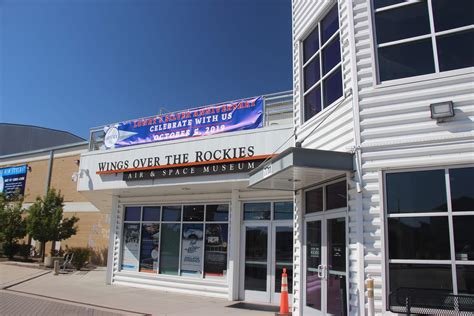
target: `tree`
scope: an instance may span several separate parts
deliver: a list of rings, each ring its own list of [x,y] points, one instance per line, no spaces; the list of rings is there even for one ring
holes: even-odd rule
[[[54,242],[64,240],[77,233],[77,226],[75,225],[79,220],[77,217],[73,216],[69,218],[63,218],[64,199],[60,191],[58,192],[54,189],[50,189],[44,198],[37,197],[35,203],[31,205],[28,211],[27,224],[27,229],[30,236],[41,243],[40,253],[44,261],[46,242],[50,241]]]
[[[3,193],[0,193],[0,242],[4,242],[3,247],[5,253],[11,260],[18,249],[18,240],[26,236],[26,223],[23,217],[24,210],[22,209],[23,197],[15,194],[7,198]]]

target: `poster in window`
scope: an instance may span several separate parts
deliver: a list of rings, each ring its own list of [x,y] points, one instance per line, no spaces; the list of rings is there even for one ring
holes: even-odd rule
[[[140,256],[140,272],[158,273],[158,261],[159,251],[160,231],[160,227],[159,223],[149,223],[143,224],[142,229],[141,249]]]
[[[202,270],[203,240],[203,224],[183,224],[182,247],[181,268],[182,274],[200,274]]]
[[[206,227],[205,252],[205,276],[223,276],[226,274],[227,266],[227,258],[228,236],[228,224],[207,224]]]
[[[140,234],[140,225],[138,224],[125,223],[124,226],[123,240],[122,259],[122,270],[136,271],[138,267],[139,248]]]

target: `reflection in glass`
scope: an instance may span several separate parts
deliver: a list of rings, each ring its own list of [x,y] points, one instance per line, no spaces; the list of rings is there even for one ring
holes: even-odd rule
[[[140,221],[140,219],[141,207],[125,207],[125,212],[124,221]]]
[[[445,177],[444,170],[430,170],[428,171],[407,172],[397,173],[387,173],[386,178],[387,202],[387,210],[389,214],[398,213],[431,212],[447,212],[447,202],[445,184]]]
[[[274,205],[274,219],[277,220],[289,220],[293,219],[293,202],[275,202]]]
[[[321,279],[317,276],[318,267],[321,263],[321,221],[315,221],[313,222],[308,222],[306,228],[307,237],[306,244],[306,305],[316,309],[321,310],[322,290],[322,284]]]
[[[244,203],[244,220],[268,220],[270,219],[271,209],[271,203]]]
[[[217,205],[207,205],[206,208],[206,221],[228,221],[229,215],[229,205],[227,204],[221,204]]]
[[[224,276],[226,272],[227,268],[227,260],[228,238],[228,224],[206,224],[205,251],[205,261],[204,268],[205,276]]]
[[[374,0],[374,5],[375,9],[381,8],[387,6],[404,2],[405,0]]]
[[[323,19],[321,23],[321,42],[322,44],[326,42],[339,28],[338,12],[337,5],[335,5]]]
[[[281,292],[281,277],[283,268],[287,268],[288,282],[288,289],[289,293],[292,293],[292,276],[293,254],[293,230],[292,226],[277,226],[275,230],[275,260],[276,264],[275,269],[275,292]]]
[[[158,271],[159,242],[160,238],[160,233],[159,231],[160,227],[160,223],[148,223],[142,225],[142,236],[141,240],[140,261],[140,272],[157,273]]]
[[[305,202],[306,210],[306,214],[315,212],[319,212],[323,211],[323,188],[321,187],[306,192],[305,194],[306,204]]]
[[[327,280],[327,313],[330,315],[347,315],[346,289],[346,275],[337,275],[329,274]]]
[[[304,116],[305,121],[309,120],[312,117],[321,111],[322,107],[321,102],[321,92],[320,85],[316,87],[304,97],[304,102],[305,118]]]
[[[158,205],[157,207],[143,207],[143,221],[160,221],[160,213],[161,209]]]
[[[432,44],[431,39],[427,39],[384,47],[378,49],[378,56],[380,80],[384,81],[433,73],[435,70]]]
[[[204,219],[204,205],[184,205],[183,210],[183,220],[186,221],[203,221]]]
[[[443,290],[448,293],[452,293],[452,284],[451,265],[419,264],[401,264],[389,263],[389,270],[390,279],[389,281],[391,294],[392,293],[399,288],[435,289],[442,291]]]
[[[181,206],[163,206],[163,221],[181,221]]]
[[[436,32],[452,29],[460,27],[474,24],[474,1],[470,0],[456,0],[455,5],[453,5],[453,0],[435,0],[437,1],[432,1],[433,15]]]
[[[320,78],[320,71],[319,56],[313,59],[309,64],[304,67],[304,85],[305,91],[307,90],[315,84]]]
[[[343,92],[342,81],[342,75],[341,68],[339,67],[325,79],[323,83],[324,93],[324,107],[328,107],[330,105],[342,96]]]
[[[472,265],[457,265],[456,267],[458,290],[459,294],[474,294],[474,266]]]
[[[430,24],[429,19],[428,6],[426,0],[418,3],[376,13],[375,16],[377,43],[380,44],[413,37],[428,34],[430,33]]]
[[[268,232],[267,227],[247,227],[246,230],[245,255],[245,289],[247,290],[266,291],[267,275],[267,268]]]
[[[438,217],[414,217],[392,218],[388,218],[389,242],[389,259],[416,259],[421,260],[425,259],[440,260],[450,260],[449,230],[448,221],[447,216],[442,216]]]
[[[326,187],[326,209],[328,210],[345,207],[347,206],[347,189],[346,180],[331,184]]]
[[[303,48],[304,62],[305,64],[316,52],[319,48],[319,37],[318,28],[317,26],[305,40],[304,40],[303,44],[304,50]]]
[[[162,223],[161,241],[160,264],[160,273],[174,275],[178,275],[179,263],[180,238],[181,224],[170,224]]]
[[[328,269],[331,271],[335,271],[346,272],[346,243],[345,218],[327,219],[327,233],[328,239],[327,243],[328,251]]]
[[[474,211],[474,185],[472,184],[474,177],[474,168],[459,168],[449,170],[450,179],[451,197],[452,209],[454,212],[467,211]]]
[[[122,270],[137,271],[138,267],[139,250],[140,236],[140,224],[136,223],[125,223],[123,231],[122,254]]]
[[[450,34],[437,37],[437,47],[440,71],[446,71],[470,67],[474,66],[474,45],[467,45],[467,43],[474,43],[474,33],[473,29],[468,31]]]
[[[327,74],[329,71],[341,61],[340,44],[339,36],[335,36],[337,37],[331,41],[323,50],[322,54],[323,60],[323,75]]]
[[[181,267],[181,275],[193,275],[202,274],[203,240],[204,236],[203,231],[203,224],[183,224],[182,231],[182,240]]]
[[[469,260],[474,260],[474,231],[473,233],[474,225],[474,216],[453,216],[454,239],[456,260],[460,260],[464,261]]]

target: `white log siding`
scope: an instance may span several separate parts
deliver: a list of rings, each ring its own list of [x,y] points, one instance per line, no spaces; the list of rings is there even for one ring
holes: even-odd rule
[[[375,280],[375,314],[392,314],[386,310],[386,287],[383,215],[383,193],[382,172],[389,169],[428,168],[433,167],[474,164],[474,67],[397,80],[381,84],[377,82],[376,56],[371,11],[371,0],[338,0],[341,39],[342,59],[345,99],[335,112],[319,127],[313,130],[333,107],[322,111],[304,125],[302,119],[302,49],[301,42],[334,1],[292,0],[293,20],[293,60],[294,110],[296,141],[302,141],[302,147],[340,151],[348,151],[356,144],[359,133],[362,174],[362,195],[355,189],[357,174],[348,180],[349,188],[349,286],[350,315],[360,315],[365,312],[360,301],[365,295],[364,279],[370,274]],[[293,312],[301,316],[303,283],[301,275],[301,248],[303,232],[301,203],[303,199],[297,194],[295,212],[295,255]],[[443,123],[438,123],[430,117],[430,103],[453,101],[456,116]],[[352,111],[354,105],[356,112],[356,120],[360,120],[360,130],[355,131]],[[351,81],[351,68],[356,71],[356,82]],[[357,89],[349,96],[347,91],[353,87]],[[363,242],[363,254],[357,241]],[[359,274],[359,267],[363,268],[365,273]]]

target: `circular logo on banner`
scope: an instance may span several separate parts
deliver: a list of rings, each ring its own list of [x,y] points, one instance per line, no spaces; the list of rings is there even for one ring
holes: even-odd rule
[[[108,148],[113,148],[115,144],[118,140],[119,136],[119,132],[117,128],[116,127],[112,127],[108,129],[105,135],[104,141],[104,145]]]
[[[2,176],[0,174],[0,193],[2,193],[4,189],[4,180]]]

